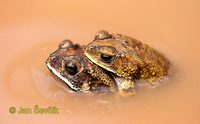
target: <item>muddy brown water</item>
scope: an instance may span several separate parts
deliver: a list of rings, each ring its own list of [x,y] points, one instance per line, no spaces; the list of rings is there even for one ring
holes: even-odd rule
[[[200,59],[199,51],[200,47],[200,36],[199,32],[200,24],[200,16],[199,1],[195,0],[185,1],[187,0],[170,0],[166,1],[152,0],[148,0],[98,1],[87,0],[85,1],[42,1],[13,1],[9,0],[0,2],[0,23],[0,53],[1,57],[0,66],[0,124],[17,123],[23,124],[28,123],[57,123],[62,124],[67,123],[84,124],[93,123],[100,124],[102,123],[115,124],[127,123],[132,124],[189,124],[200,124],[200,80],[199,75],[200,67],[199,63]],[[169,58],[175,68],[176,72],[166,84],[160,88],[141,91],[134,97],[122,98],[112,94],[100,95],[84,95],[69,92],[65,85],[51,74],[45,65],[45,61],[49,54],[55,50],[61,40],[67,38],[77,43],[86,44],[92,40],[94,35],[100,29],[106,29],[111,32],[117,32],[131,36],[140,40],[159,50]],[[13,114],[9,112],[9,107],[14,106],[18,111],[20,107],[29,108],[33,111],[35,104],[42,108],[47,108],[50,106],[54,106],[58,108],[59,114],[37,114],[31,113],[23,114],[15,113]]]

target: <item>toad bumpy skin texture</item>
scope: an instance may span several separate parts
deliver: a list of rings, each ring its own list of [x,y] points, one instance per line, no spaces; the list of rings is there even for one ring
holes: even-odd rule
[[[170,66],[170,62],[160,53],[159,52],[148,45],[141,42],[128,36],[120,34],[115,34],[117,33],[110,34],[106,31],[104,30],[100,30],[96,35],[93,41],[89,44],[87,46],[85,50],[85,55],[93,62],[99,66],[113,73],[122,78],[130,80],[131,78],[134,82],[134,79],[140,80],[144,80],[147,84],[151,85],[155,85],[155,82],[159,82],[160,79],[168,74],[168,71]]]
[[[49,56],[46,62],[46,64],[50,71],[60,79],[64,81],[72,90],[84,92],[95,91],[103,89],[115,88],[115,83],[112,77],[107,74],[105,70],[100,67],[95,65],[88,60],[83,53],[83,47],[77,44],[73,44],[70,40],[64,40],[59,44],[59,48]]]

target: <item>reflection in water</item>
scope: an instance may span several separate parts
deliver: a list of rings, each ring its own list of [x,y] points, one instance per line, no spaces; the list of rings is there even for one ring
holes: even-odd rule
[[[45,61],[52,50],[56,49],[57,43],[47,43],[31,48],[23,53],[23,54],[18,56],[14,59],[6,66],[4,76],[4,81],[5,89],[9,94],[20,102],[20,105],[17,101],[15,104],[21,106],[26,106],[30,107],[36,105],[45,107],[52,106],[56,106],[59,110],[59,115],[68,116],[71,118],[75,117],[79,115],[83,118],[89,118],[85,115],[88,115],[92,118],[106,117],[107,121],[112,120],[124,120],[128,119],[129,120],[134,117],[142,119],[144,113],[146,119],[148,115],[162,117],[168,109],[172,110],[176,109],[172,115],[176,115],[184,107],[189,103],[182,104],[185,99],[186,94],[183,92],[181,96],[177,94],[175,87],[179,87],[178,79],[174,80],[170,80],[170,83],[159,88],[150,90],[144,89],[139,91],[137,95],[133,97],[123,98],[115,94],[80,94],[72,91],[61,81],[56,77],[48,70],[46,66]],[[185,117],[185,114],[181,115]],[[115,117],[121,117],[116,119]],[[179,99],[177,102],[177,97]],[[179,107],[177,110],[177,105]]]
[[[111,104],[116,100],[119,102],[118,96],[111,94],[80,94],[75,92],[71,90],[61,81],[51,73],[49,71],[46,66],[45,61],[48,56],[50,52],[47,50],[53,49],[50,45],[46,44],[41,46],[33,48],[27,51],[25,55],[21,56],[12,62],[11,63],[6,70],[6,87],[8,91],[17,98],[22,101],[27,102],[30,104],[39,104],[38,97],[44,102],[48,103],[50,101],[55,104],[59,105],[60,109],[64,110],[63,113],[75,111],[81,112],[87,110],[87,108],[98,108],[100,113],[104,113],[104,111],[110,111],[112,108]],[[112,103],[107,99],[111,99],[115,100]],[[55,43],[51,46],[58,46]],[[44,47],[46,49],[40,49]]]

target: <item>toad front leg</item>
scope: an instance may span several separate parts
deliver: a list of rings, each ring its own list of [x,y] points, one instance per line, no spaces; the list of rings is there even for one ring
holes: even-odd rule
[[[116,86],[115,82],[113,80],[110,76],[107,75],[109,74],[106,74],[105,70],[104,70],[100,67],[96,65],[91,63],[90,66],[89,72],[93,78],[100,80],[101,82],[102,83],[107,86],[109,86],[109,87],[114,89]]]
[[[119,94],[121,96],[134,96],[136,94],[135,89],[135,81],[133,79],[129,79],[118,77],[115,76],[115,81],[117,82]]]

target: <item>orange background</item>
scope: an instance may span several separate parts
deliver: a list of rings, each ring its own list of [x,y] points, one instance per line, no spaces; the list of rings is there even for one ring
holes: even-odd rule
[[[126,123],[141,124],[167,124],[171,123],[176,124],[186,124],[190,123],[195,124],[200,124],[200,96],[199,98],[200,90],[199,67],[200,58],[199,54],[200,44],[200,2],[197,0],[150,0],[103,0],[99,1],[89,0],[75,0],[71,1],[65,0],[39,0],[0,0],[0,53],[1,57],[0,66],[0,124],[22,123],[57,123],[61,124],[72,123],[92,123],[99,124],[103,123],[116,124]],[[161,88],[139,92],[137,96],[129,98],[120,99],[110,95],[99,95],[95,96],[87,95],[76,95],[65,91],[61,82],[52,76],[45,65],[45,61],[49,54],[56,49],[60,41],[67,38],[77,43],[86,44],[92,41],[94,34],[100,29],[105,29],[111,32],[115,32],[129,35],[142,41],[157,49],[167,56],[171,61],[176,72],[169,82]],[[37,104],[42,107],[55,106],[59,108],[60,113],[55,115],[38,115],[32,114],[26,115],[10,114],[8,110],[10,106],[21,107],[32,107]]]

